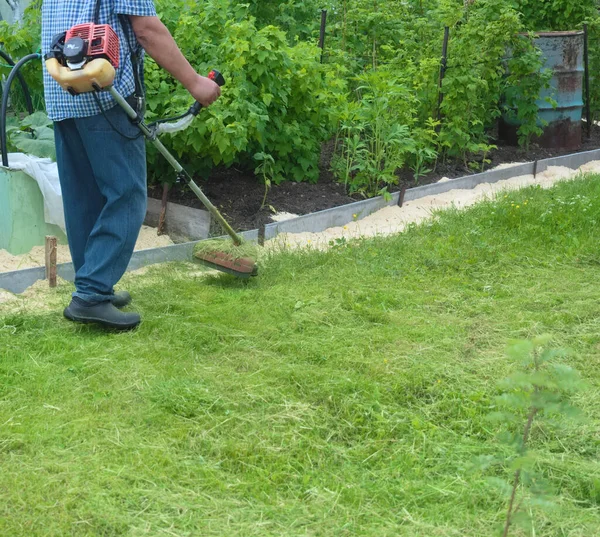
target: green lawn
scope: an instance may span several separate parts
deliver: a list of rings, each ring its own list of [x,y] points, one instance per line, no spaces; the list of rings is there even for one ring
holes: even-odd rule
[[[574,401],[589,421],[558,430],[543,424],[532,429],[538,469],[557,490],[554,510],[533,509],[535,530],[510,535],[593,537],[600,534],[600,181],[598,175],[549,190],[527,189],[465,211],[444,213],[436,223],[415,227],[396,237],[339,244],[329,252],[284,253],[267,260],[259,277],[247,283],[225,276],[202,278],[191,264],[160,266],[126,282],[145,321],[135,333],[106,334],[92,327],[71,325],[55,309],[0,314],[0,535],[8,537],[61,536],[411,536],[494,536],[505,515],[507,499],[487,478],[505,474],[472,470],[474,459],[506,450],[496,437],[502,427],[486,420],[500,391],[497,384],[516,368],[505,352],[511,341],[550,332],[553,347],[571,349],[564,362],[580,371],[587,385]],[[64,306],[70,291],[66,286],[59,291]]]

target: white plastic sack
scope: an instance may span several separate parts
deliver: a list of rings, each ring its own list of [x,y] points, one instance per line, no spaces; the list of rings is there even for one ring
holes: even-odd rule
[[[44,215],[46,223],[57,225],[66,233],[64,212],[57,164],[50,159],[46,158],[41,158],[21,153],[8,153],[8,170],[17,171],[21,171],[36,180],[44,200]]]

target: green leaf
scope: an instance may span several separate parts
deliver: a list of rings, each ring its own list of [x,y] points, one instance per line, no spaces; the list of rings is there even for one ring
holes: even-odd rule
[[[47,115],[43,112],[39,111],[28,116],[21,121],[21,126],[31,128],[49,127],[52,125],[52,121],[49,120]]]
[[[55,161],[56,159],[54,133],[52,129],[45,127],[34,129],[34,134],[21,131],[14,131],[10,137],[10,142],[20,151],[24,153],[42,158],[49,158]]]
[[[263,94],[262,99],[265,105],[268,106],[272,103],[274,96],[271,94]]]
[[[13,116],[8,116],[6,122],[6,129],[7,133],[9,133],[15,130],[20,130],[20,126],[18,120]]]

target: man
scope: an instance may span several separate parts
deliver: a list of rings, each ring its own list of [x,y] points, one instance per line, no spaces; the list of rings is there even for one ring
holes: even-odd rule
[[[146,158],[144,137],[107,92],[72,96],[61,88],[44,69],[45,100],[49,117],[54,123],[57,159],[64,207],[67,234],[75,272],[75,290],[70,304],[64,311],[65,318],[75,322],[93,322],[109,328],[134,329],[141,321],[139,314],[120,311],[132,300],[127,292],[115,293],[114,288],[129,264],[146,212]],[[120,38],[120,61],[114,84],[115,89],[134,105],[138,103],[133,55],[138,55],[141,72],[144,51],[186,88],[193,98],[205,106],[210,106],[220,95],[220,87],[209,79],[198,74],[184,57],[167,29],[158,19],[153,0],[77,0],[44,0],[42,6],[42,53],[47,53],[55,36],[78,24],[93,22],[111,25]],[[143,89],[143,79],[140,75],[140,84]]]

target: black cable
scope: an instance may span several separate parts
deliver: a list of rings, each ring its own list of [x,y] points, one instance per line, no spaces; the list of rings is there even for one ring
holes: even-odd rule
[[[28,111],[30,115],[34,113],[33,105],[29,88],[22,74],[19,72],[17,75],[18,79],[23,91],[25,99],[25,103]],[[15,62],[13,60],[8,54],[1,50],[0,51],[0,56],[5,60],[8,65],[15,66]]]
[[[99,24],[100,14],[100,8],[101,0],[97,0],[96,2],[94,14],[94,21],[93,19],[94,24],[98,25]]]
[[[121,27],[127,46],[129,54],[131,58],[132,66],[134,72],[135,90],[135,95],[136,97],[145,101],[145,89],[143,81],[143,70],[140,59],[140,55],[139,44],[136,52],[136,46],[133,47],[129,39],[129,34],[133,35],[135,40],[135,33],[130,19],[125,15],[120,14],[118,16]]]
[[[140,131],[136,136],[130,136],[120,131],[109,118],[104,109],[96,92],[93,92],[92,94],[103,116],[109,124],[113,130],[123,137],[128,140],[134,141],[143,136],[143,132]]]
[[[148,125],[150,128],[157,125],[180,120],[188,116],[190,112],[188,111],[184,113],[174,117],[156,120]]]
[[[1,139],[0,141],[2,157],[2,164],[4,167],[8,167],[8,154],[7,145],[6,122],[7,116],[9,95],[11,86],[14,78],[18,76],[20,69],[28,62],[34,60],[41,59],[41,55],[37,53],[23,57],[13,68],[7,80],[5,86],[5,90],[2,96],[2,102],[0,112],[0,127]]]

